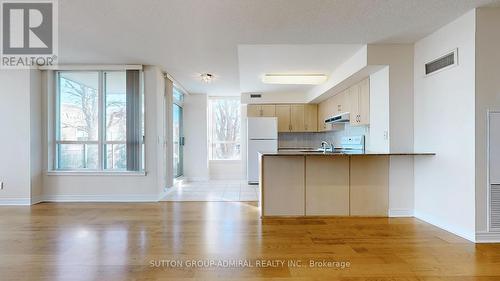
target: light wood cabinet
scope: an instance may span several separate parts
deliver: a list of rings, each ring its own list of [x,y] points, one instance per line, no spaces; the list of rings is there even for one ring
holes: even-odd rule
[[[339,114],[351,111],[350,110],[350,108],[349,91],[347,90],[344,91],[338,94],[337,105],[337,110],[338,114]]]
[[[321,131],[326,131],[327,126],[328,125],[324,123],[325,118],[326,120],[327,112],[327,104],[324,102],[322,102],[318,104],[318,116],[317,121],[318,125],[318,131],[323,132]]]
[[[293,104],[291,105],[290,106],[290,131],[293,132],[304,132],[305,130],[305,118],[304,105],[300,104],[299,105]]]
[[[261,117],[275,117],[275,105],[262,105],[261,108]]]
[[[359,104],[359,115],[360,125],[366,125],[370,123],[370,88],[369,79],[364,79],[360,84],[360,90],[359,95],[360,93]]]
[[[290,155],[265,155],[260,158],[261,171],[260,176],[261,211],[263,216],[376,216],[389,216],[389,166],[390,156],[384,155],[304,155],[300,156]]]
[[[276,106],[275,116],[278,118],[278,132],[317,132],[317,106],[312,104],[291,104],[287,105],[281,104]]]
[[[359,88],[360,88],[358,84],[357,84],[347,89],[349,90],[350,110],[350,124],[353,125],[359,125]]]
[[[318,108],[316,104],[308,104],[304,105],[304,131],[307,132],[314,132],[318,131]]]
[[[361,156],[351,157],[350,164],[350,214],[353,216],[388,216],[389,172],[389,156],[372,156]]]
[[[332,157],[306,156],[305,174],[306,188],[306,196],[305,211],[306,215],[349,216],[349,156]]]
[[[366,79],[353,86],[349,90],[350,112],[350,121],[351,125],[365,125],[369,124],[370,105],[369,79]]]
[[[260,117],[261,107],[260,105],[252,104],[248,104],[247,107],[247,117]]]
[[[275,117],[275,105],[267,104],[259,105],[261,104],[248,104],[247,107],[247,116],[250,117]]]
[[[332,116],[348,112],[350,113],[350,124],[355,126],[360,125],[368,125],[370,122],[369,118],[370,112],[370,101],[369,78],[368,78],[360,82],[320,103],[318,106],[318,131],[326,131],[332,128],[332,126],[324,123],[324,120]]]
[[[275,110],[275,116],[277,117],[278,121],[278,132],[289,132],[291,131],[290,126],[290,105],[276,105]]]
[[[304,216],[305,212],[304,199],[305,201],[305,177],[304,170],[305,161],[303,156],[264,156],[261,163],[261,177],[260,182],[261,196],[261,216]]]

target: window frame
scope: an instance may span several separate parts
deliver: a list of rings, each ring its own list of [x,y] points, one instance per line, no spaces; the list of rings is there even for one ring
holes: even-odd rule
[[[142,129],[144,133],[142,137],[141,152],[143,156],[138,159],[140,170],[134,171],[123,169],[118,169],[106,168],[107,163],[106,149],[106,145],[119,144],[123,144],[127,145],[127,140],[121,141],[108,141],[106,138],[106,81],[105,77],[106,73],[115,72],[125,72],[129,69],[65,69],[63,70],[55,70],[53,76],[53,87],[51,93],[53,97],[50,101],[49,111],[53,107],[53,115],[50,115],[52,127],[51,131],[52,145],[49,145],[50,151],[48,174],[65,174],[69,175],[76,174],[87,174],[92,175],[107,174],[126,175],[124,174],[146,175],[145,170],[145,117],[142,113],[141,119]],[[61,114],[60,74],[65,72],[70,73],[98,73],[98,87],[97,92],[98,104],[97,108],[98,116],[97,140],[79,141],[67,141],[61,140],[60,130]],[[60,148],[61,144],[97,145],[98,151],[98,158],[97,169],[81,168],[59,168]],[[142,70],[139,70],[139,90],[141,96],[139,106],[144,114],[144,74]]]
[[[213,135],[214,131],[213,121],[214,115],[211,102],[214,100],[237,100],[240,98],[236,96],[235,97],[231,96],[209,96],[208,99],[208,123],[209,121],[208,128],[209,133],[208,136],[208,157],[209,161],[220,161],[224,162],[229,161],[239,161],[243,160],[241,148],[242,143],[241,138],[242,137],[241,130],[242,126],[241,121],[242,123],[241,108],[241,99],[239,102],[239,118],[240,122],[239,135],[239,141],[214,141]],[[218,159],[213,157],[214,151],[214,144],[232,144],[239,145],[240,149],[239,157],[231,159]]]

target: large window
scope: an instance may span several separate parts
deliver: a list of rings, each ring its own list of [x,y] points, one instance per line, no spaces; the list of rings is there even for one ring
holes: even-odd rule
[[[58,170],[122,170],[137,171],[142,169],[143,123],[142,92],[140,88],[140,71],[60,71],[56,73],[57,103],[55,142],[55,160],[54,167]]]
[[[241,156],[240,143],[240,129],[241,125],[240,106],[240,98],[211,98],[209,101],[209,156],[210,160],[239,160]]]

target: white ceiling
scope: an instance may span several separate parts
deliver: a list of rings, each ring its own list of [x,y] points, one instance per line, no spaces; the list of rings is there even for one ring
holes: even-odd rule
[[[239,70],[240,88],[241,92],[262,92],[281,93],[285,94],[290,93],[306,93],[315,85],[275,85],[265,84],[261,81],[264,74],[268,73],[299,74],[303,73],[308,74],[329,74],[333,72],[335,68],[345,61],[364,45],[358,44],[323,44],[319,45],[238,45]]]
[[[499,0],[297,0],[107,0],[59,0],[59,63],[130,63],[159,65],[183,85],[189,92],[216,95],[235,95],[244,92],[263,90],[282,91],[300,91],[300,87],[292,89],[285,86],[281,89],[259,85],[256,74],[263,72],[281,71],[280,67],[287,68],[286,71],[305,72],[309,69],[320,70],[334,67],[356,46],[350,48],[336,44],[394,43],[411,43],[476,7],[500,2]],[[212,84],[201,83],[197,76],[205,71],[215,74],[217,78]],[[291,45],[332,44],[332,51],[326,46],[292,46]],[[286,56],[298,52],[304,49],[304,56]],[[282,54],[278,46],[266,45],[284,44]],[[322,53],[313,53],[317,47]]]

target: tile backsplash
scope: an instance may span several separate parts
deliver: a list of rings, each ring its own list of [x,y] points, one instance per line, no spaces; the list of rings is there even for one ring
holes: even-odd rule
[[[287,148],[318,148],[321,144],[322,141],[327,141],[334,144],[336,146],[340,145],[341,138],[344,136],[365,135],[366,144],[368,147],[369,139],[369,126],[351,126],[348,124],[343,124],[342,127],[337,130],[324,132],[291,133],[278,133],[278,146],[280,149]]]

